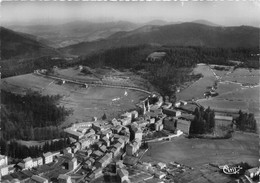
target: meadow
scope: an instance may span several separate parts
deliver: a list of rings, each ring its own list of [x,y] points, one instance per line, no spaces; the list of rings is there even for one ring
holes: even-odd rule
[[[81,86],[74,84],[67,84],[60,85],[57,81],[32,74],[27,74],[14,77],[6,78],[2,80],[2,89],[13,92],[19,94],[24,94],[30,90],[37,91],[43,95],[62,95],[59,105],[64,106],[64,107],[73,111],[73,115],[72,113],[61,126],[66,126],[72,123],[79,122],[88,121],[92,121],[93,117],[101,118],[105,113],[108,118],[116,117],[120,114],[131,109],[135,109],[137,103],[139,103],[140,99],[147,97],[147,94],[137,91],[114,88],[98,87],[91,87],[85,88]]]
[[[233,67],[225,67],[228,68],[226,71],[221,71],[214,69],[214,65],[204,65],[198,64],[196,68],[194,69],[193,73],[202,73],[203,77],[190,85],[179,93],[176,94],[178,100],[188,100],[195,99],[198,103],[207,108],[208,106],[211,107],[231,109],[243,109],[253,113],[258,117],[260,113],[259,106],[260,91],[259,84],[259,79],[260,75],[259,70],[251,69],[240,68],[233,70]],[[203,95],[207,88],[208,87],[213,85],[216,80],[217,84],[217,87],[216,91],[219,95],[215,97],[210,97],[209,99],[205,99]]]
[[[176,96],[177,100],[188,100],[188,101],[193,99],[196,100],[202,98],[204,98],[204,93],[207,89],[207,87],[211,87],[217,79],[215,77],[209,66],[205,65],[196,65],[198,66],[194,68],[193,73],[196,74],[202,74],[203,76],[203,77],[196,81],[186,88],[182,90],[178,93],[176,93]]]
[[[243,161],[248,163],[253,166],[257,166],[258,162],[259,155],[258,142],[258,134],[248,134],[239,132],[235,132],[232,138],[228,139],[219,139],[215,140],[209,139],[196,139],[198,138],[189,139],[182,136],[172,139],[172,141],[159,142],[155,143],[149,143],[149,149],[143,157],[142,160],[145,161],[154,161],[169,162],[173,161],[187,165],[192,167],[201,166],[205,164],[212,163],[220,165],[227,164],[238,163]]]

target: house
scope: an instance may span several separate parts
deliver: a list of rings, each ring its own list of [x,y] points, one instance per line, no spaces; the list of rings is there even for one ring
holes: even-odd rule
[[[99,147],[101,147],[102,146],[102,142],[100,141],[99,141],[95,144]]]
[[[121,125],[120,124],[120,122],[116,119],[114,117],[114,120],[113,118],[111,122],[113,126]]]
[[[102,131],[101,135],[103,136],[101,137],[105,137],[110,138],[110,137],[112,134],[113,133],[111,129],[107,129],[107,130]]]
[[[37,159],[35,157],[33,160],[33,167],[37,167],[38,166]]]
[[[177,110],[164,108],[163,111],[163,113],[169,116],[175,116],[176,117],[181,116],[181,111]]]
[[[121,123],[121,125],[125,126],[129,124],[130,124],[132,119],[130,118],[122,118],[124,119],[120,119]]]
[[[31,169],[33,166],[33,161],[31,157],[28,157],[24,159],[23,160],[25,168],[26,169]]]
[[[4,155],[0,155],[0,166],[5,165],[9,164],[8,163],[8,157]]]
[[[69,166],[68,165],[69,170],[75,170],[77,166],[77,160],[78,159],[74,158],[70,160],[68,164]]]
[[[93,166],[94,162],[95,164],[95,159],[91,158],[89,158],[89,160]]]
[[[92,166],[92,162],[89,160],[88,160],[84,163],[87,167],[91,167]]]
[[[155,122],[155,118],[152,118],[148,121],[150,121],[150,124],[154,124]]]
[[[127,140],[128,142],[127,138],[128,139],[127,137],[123,136],[119,138],[118,137],[117,141],[122,144],[122,148],[124,148],[126,143]]]
[[[162,108],[167,108],[168,109],[172,107],[172,103],[170,102],[164,102],[164,105],[163,103]]]
[[[42,177],[38,175],[33,175],[31,178],[32,182],[35,183],[48,183],[48,180],[47,179]]]
[[[94,140],[93,142],[90,138],[82,138],[84,139],[80,139],[79,142],[81,146],[81,149],[85,149],[88,148],[92,143],[93,145]]]
[[[157,167],[161,170],[165,168],[166,168],[166,164],[161,162],[160,161],[157,165]]]
[[[164,126],[162,123],[156,122],[155,125],[155,129],[156,131],[160,131],[163,130]]]
[[[143,133],[142,131],[139,127],[137,130],[137,131],[134,132],[134,139],[139,139],[141,142]]]
[[[164,117],[163,124],[163,128],[170,131],[175,132],[175,131],[177,127],[177,119],[175,118],[170,117],[166,117],[165,119]]]
[[[105,153],[107,150],[106,146],[104,145],[102,145],[99,149],[103,152]]]
[[[132,120],[133,118],[134,120],[138,118],[138,112],[135,110],[131,112],[132,116]]]
[[[89,156],[91,155],[93,151],[90,149],[89,148],[86,152],[86,155]]]
[[[155,174],[155,177],[161,179],[165,177],[166,175],[166,174],[162,172],[157,172],[157,171],[153,174]]]
[[[92,127],[95,131],[96,133],[100,131],[103,131],[104,129],[102,125],[101,124],[97,122],[98,123],[94,123],[93,122]]]
[[[116,144],[112,146],[112,148],[108,151],[112,153],[113,157],[117,156],[120,152],[120,150],[124,147],[122,146],[124,145],[119,142],[116,143]]]
[[[215,119],[214,117],[215,121],[215,124],[221,126],[231,126],[233,123],[233,117],[231,116],[225,116],[219,115],[215,115]]]
[[[121,119],[128,118],[130,118],[132,121],[132,113],[127,112],[121,115]]]
[[[105,146],[109,147],[110,145],[110,141],[107,137],[103,137],[101,140]]]
[[[127,170],[125,169],[119,169],[117,172],[117,174],[120,180],[120,182],[123,182],[128,180],[128,176],[129,174]]]
[[[81,133],[76,131],[71,128],[67,128],[63,131],[66,133],[71,137],[75,139],[76,140],[82,139],[81,138],[85,135]]]
[[[182,104],[180,105],[187,105],[188,104],[187,101],[182,100],[178,101]]]
[[[141,141],[138,139],[136,139],[131,142],[133,143],[128,143],[126,146],[126,155],[129,155],[130,156],[135,154],[139,149],[141,145]]]
[[[72,153],[72,151],[71,147],[66,147],[68,148],[63,149],[63,154],[65,155],[69,153]]]
[[[8,165],[2,165],[0,166],[0,178],[3,176],[8,175],[9,172]],[[1,179],[0,179],[1,180]]]
[[[114,132],[112,133],[117,133],[117,134],[122,130],[122,126],[120,125],[115,126],[112,130]]]
[[[165,53],[167,52],[155,52],[151,53],[151,54],[147,56],[146,61],[153,62],[157,62],[162,63],[162,62],[167,54]]]
[[[82,71],[84,67],[81,65],[79,65],[78,68],[81,72]]]
[[[181,102],[179,101],[180,102],[175,102],[174,106],[178,108],[179,107],[181,106]]]
[[[92,154],[93,156],[97,158],[102,156],[103,154],[101,151],[97,150],[98,151],[94,151]]]
[[[52,162],[53,162],[53,156],[51,152],[46,152],[48,153],[43,153],[43,160],[44,164],[48,164]]]
[[[159,118],[163,115],[161,111],[163,111],[161,110],[159,111],[153,111],[155,112],[150,111],[145,113],[145,118],[148,119],[154,118],[158,119]]]
[[[135,149],[134,145],[132,143],[128,143],[126,146],[126,154],[130,156],[134,154],[136,152]]]
[[[85,134],[87,130],[86,128],[81,128],[81,127],[77,129],[77,131],[83,134]]]
[[[96,169],[93,173],[93,178],[97,178],[101,176],[102,176],[103,172],[102,174],[102,168],[98,168],[100,169]]]
[[[17,164],[17,165],[20,170],[24,170],[25,168],[25,164],[21,162]]]
[[[58,177],[58,179],[59,183],[72,183],[71,178],[69,175],[64,174],[60,174]]]
[[[100,160],[96,162],[95,166],[98,168],[103,168],[107,166],[112,160],[112,153],[107,153],[106,155],[105,153],[105,157],[104,155]]]
[[[245,175],[246,175],[252,179],[260,175],[260,168],[258,167],[254,167],[256,168],[253,168],[246,170]]]
[[[81,145],[80,142],[77,142],[73,144],[72,149],[72,153],[76,153],[77,151],[81,149]]]
[[[38,167],[39,166],[43,165],[43,158],[42,157],[38,157],[37,159],[36,157],[37,163]]]
[[[189,133],[190,126],[191,122],[186,120],[178,119],[177,122],[177,129],[182,131],[184,134],[188,135]]]

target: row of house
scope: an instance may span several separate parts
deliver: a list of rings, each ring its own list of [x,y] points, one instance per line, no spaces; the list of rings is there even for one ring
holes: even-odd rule
[[[43,153],[42,157],[34,158],[28,157],[24,159],[23,160],[23,161],[17,164],[18,168],[20,168],[22,170],[30,169],[34,167],[40,166],[44,164],[48,164],[52,162],[53,162],[53,157],[54,155],[50,152],[46,152],[48,153]]]

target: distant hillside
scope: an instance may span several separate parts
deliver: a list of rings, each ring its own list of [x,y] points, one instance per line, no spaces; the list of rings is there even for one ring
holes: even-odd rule
[[[30,58],[43,56],[50,55],[56,55],[59,53],[53,49],[37,41],[34,36],[16,32],[13,31],[5,28],[4,27],[0,27],[0,31],[1,49],[1,59],[4,60],[9,59]]]
[[[195,23],[202,24],[210,26],[221,26],[219,25],[214,23],[206,20],[196,20],[191,22]]]
[[[259,46],[259,28],[245,26],[233,27],[217,27],[211,26],[195,23],[180,23],[182,24],[177,24],[161,26],[155,26],[147,25],[132,31],[124,31],[118,32],[112,35],[106,39],[90,42],[85,42],[70,46],[60,49],[64,52],[76,55],[86,55],[92,52],[97,52],[98,50],[126,46],[130,46],[144,44],[162,45],[175,46],[195,46],[212,47],[233,48],[242,47],[246,48]]]
[[[53,47],[57,48],[79,43],[85,41],[92,41],[100,39],[105,38],[119,31],[128,31],[133,30],[142,25],[140,25],[125,21],[109,22],[105,22],[99,23],[83,21],[76,21],[67,23],[63,24],[37,25],[33,25],[27,26],[29,25],[20,26],[22,25],[11,26],[9,27],[13,30],[30,34],[36,36],[40,40],[45,40],[45,43]]]

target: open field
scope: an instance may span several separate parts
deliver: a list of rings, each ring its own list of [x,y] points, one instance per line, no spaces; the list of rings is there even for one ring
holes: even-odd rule
[[[213,98],[207,99],[201,99],[197,101],[203,106],[208,107],[206,106],[221,108],[222,108],[245,109],[255,114],[260,114],[259,105],[260,91],[260,87],[258,86],[250,88],[248,87],[244,87],[237,84],[229,83],[219,83],[218,86],[217,93],[218,91],[219,95]]]
[[[206,91],[207,87],[211,87],[217,79],[215,77],[209,66],[205,65],[197,65],[196,69],[195,67],[193,73],[196,74],[203,74],[204,77],[201,78],[193,83],[188,87],[183,90],[179,93],[176,94],[177,100],[186,100],[199,99],[204,97],[204,92]]]
[[[195,82],[181,92],[176,94],[178,100],[182,99],[186,100],[190,100],[194,98],[200,104],[205,107],[212,107],[232,109],[244,109],[255,114],[257,117],[260,113],[259,106],[260,90],[259,83],[259,79],[260,75],[259,70],[252,69],[252,70],[240,68],[235,70],[231,67],[226,67],[230,69],[226,71],[219,71],[212,69],[214,65],[198,65],[193,72],[196,73],[201,73],[204,77]],[[218,81],[217,89],[216,92],[220,95],[207,99],[205,99],[203,95],[207,87],[213,85],[215,81]],[[251,85],[249,86],[243,86],[245,85]],[[225,67],[224,65],[220,67]]]
[[[100,81],[100,79],[94,75],[92,74],[87,74],[89,75],[81,73],[79,69],[77,68],[68,68],[66,69],[55,69],[54,74],[56,76],[58,76],[62,78],[72,79],[81,81],[85,82],[83,81],[90,81],[88,82],[95,81]]]
[[[143,98],[147,97],[147,94],[141,92],[129,90],[115,88],[97,87],[91,87],[85,88],[78,85],[72,84],[65,84],[61,85],[57,84],[57,81],[32,74],[24,75],[3,79],[2,83],[2,88],[9,91],[22,94],[26,93],[29,89],[37,91],[44,95],[59,95],[63,96],[59,104],[68,109],[73,109],[73,114],[69,116],[63,124],[63,126],[66,126],[77,121],[79,122],[92,120],[93,117],[97,117],[100,118],[105,113],[108,118],[117,116],[125,111],[136,108],[135,104],[139,102]]]
[[[194,167],[209,163],[221,164],[236,163],[243,161],[255,166],[257,166],[258,162],[259,154],[259,149],[258,134],[250,134],[238,132],[234,132],[232,139],[220,139],[216,140],[208,139],[189,139],[182,137],[175,138],[171,141],[168,141],[156,143],[149,143],[150,148],[143,157],[142,160],[147,161],[157,161],[168,162],[175,161],[181,163],[185,165]]]
[[[121,71],[111,68],[100,68],[92,69],[88,67],[85,66],[86,69],[88,73],[86,74],[81,72],[79,68],[75,67],[74,68],[60,69],[55,69],[53,75],[52,73],[53,76],[60,77],[65,79],[76,80],[82,82],[90,83],[94,82],[97,83],[101,83],[110,85],[123,86],[127,86],[138,87],[144,89],[151,89],[152,85],[140,76],[131,72],[128,70]]]

